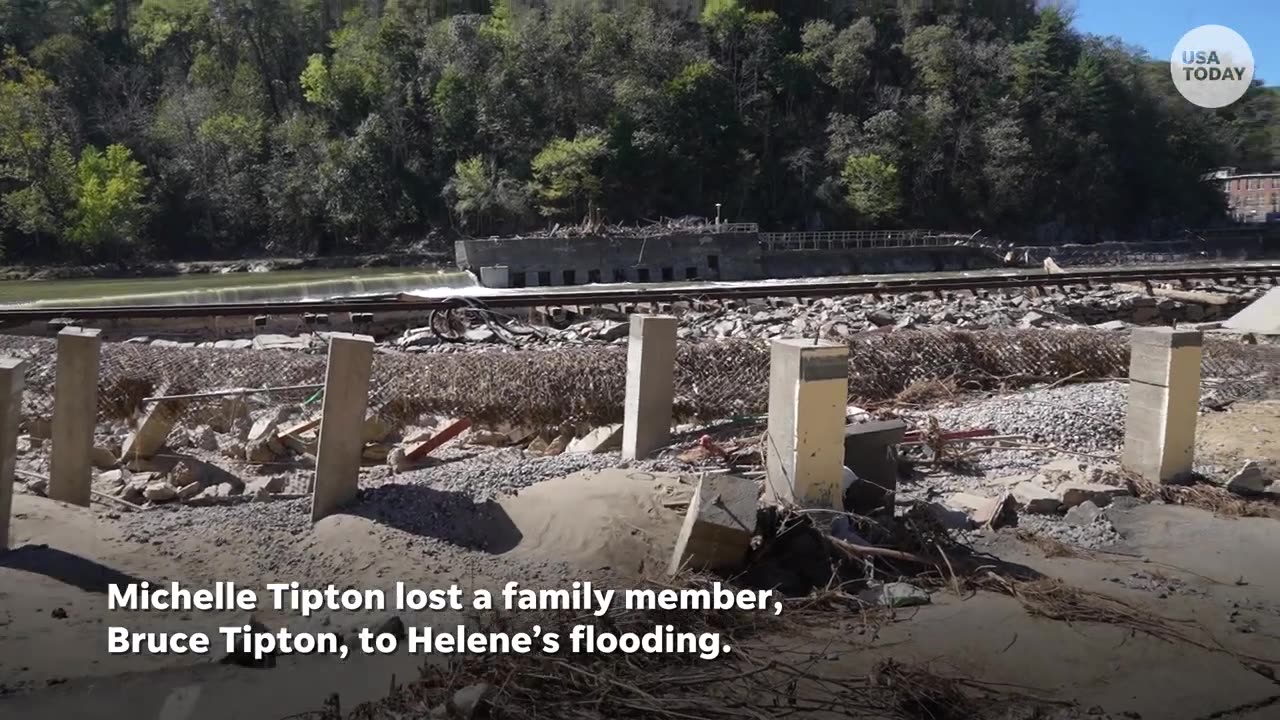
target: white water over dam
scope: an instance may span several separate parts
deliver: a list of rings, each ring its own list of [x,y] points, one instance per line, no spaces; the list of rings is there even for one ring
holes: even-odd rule
[[[602,289],[685,291],[695,296],[700,289],[731,287],[777,287],[780,295],[789,287],[845,281],[900,280],[907,279],[928,280],[1029,275],[1045,275],[1042,270],[1012,269],[836,276],[748,281],[684,281],[657,283],[620,283],[509,289],[483,288],[469,272],[432,270],[380,269],[305,271],[288,270],[264,273],[236,273],[150,278],[38,281],[12,281],[0,283],[0,307],[118,306],[123,305],[176,305],[206,303],[283,302],[400,294],[429,298],[460,296],[476,297],[529,294],[568,295]],[[1215,267],[1215,263],[1169,263],[1160,267]],[[1268,264],[1265,260],[1236,263],[1241,266]],[[1073,266],[1072,271],[1091,269]]]
[[[409,271],[397,269],[321,271],[279,271],[263,273],[230,273],[151,278],[35,281],[13,281],[0,284],[0,305],[34,307],[147,305],[180,305],[210,303],[284,302],[405,293],[426,296],[444,296],[458,294],[484,294],[491,291],[480,286],[471,274],[459,271]]]

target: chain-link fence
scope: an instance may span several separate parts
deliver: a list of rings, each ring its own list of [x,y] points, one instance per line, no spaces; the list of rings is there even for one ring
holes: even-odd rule
[[[613,345],[546,351],[486,352],[433,355],[375,354],[369,408],[395,427],[412,424],[421,416],[468,417],[479,424],[507,423],[549,427],[568,422],[600,424],[622,420],[625,386],[626,347]],[[1043,330],[966,331],[920,330],[859,337],[850,341],[849,401],[862,404],[890,400],[918,382],[943,381],[963,389],[1016,388],[1043,381],[1114,378],[1127,376],[1128,340],[1123,334],[1089,331]],[[103,344],[100,375],[99,420],[119,420],[137,412],[146,397],[183,395],[237,388],[290,388],[258,399],[257,406],[311,404],[317,409],[326,366],[325,356],[295,352]],[[714,341],[681,344],[676,361],[676,414],[679,418],[708,420],[763,413],[767,410],[769,348],[758,341]],[[1211,339],[1206,341],[1202,372],[1206,387],[1223,400],[1264,396],[1280,381],[1280,347]],[[23,413],[28,419],[52,416],[56,341],[0,335],[0,354],[29,360]],[[244,414],[244,405],[218,397],[183,400],[184,413],[210,425],[226,425]]]

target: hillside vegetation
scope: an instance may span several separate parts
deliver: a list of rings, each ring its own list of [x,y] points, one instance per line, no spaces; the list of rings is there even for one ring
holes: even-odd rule
[[[931,226],[999,233],[1082,238],[1207,222],[1221,214],[1221,194],[1198,177],[1219,164],[1269,168],[1280,155],[1277,93],[1257,88],[1238,104],[1217,112],[1197,109],[1174,92],[1167,65],[1108,39],[1077,34],[1064,12],[1025,0],[709,1],[699,17],[676,17],[662,3],[566,1],[532,7],[469,0],[0,0],[0,235],[6,262],[366,252],[447,229],[476,234],[531,228],[596,214],[614,223],[713,212],[775,228]]]

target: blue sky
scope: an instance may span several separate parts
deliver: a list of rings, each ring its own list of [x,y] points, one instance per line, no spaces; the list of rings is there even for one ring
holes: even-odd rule
[[[1261,78],[1269,86],[1280,86],[1280,0],[1075,0],[1075,26],[1081,31],[1104,36],[1118,36],[1127,43],[1144,48],[1153,58],[1167,61],[1182,35],[1200,25],[1215,24],[1227,26],[1241,34],[1249,44],[1255,59],[1255,78]]]

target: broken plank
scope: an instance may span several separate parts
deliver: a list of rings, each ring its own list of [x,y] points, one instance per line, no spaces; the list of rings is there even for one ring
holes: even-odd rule
[[[318,416],[312,419],[283,430],[279,434],[282,436],[295,436],[313,429],[319,426],[322,419]]]
[[[464,418],[453,423],[430,438],[418,444],[406,452],[405,457],[411,461],[416,461],[421,459],[470,428],[472,423],[470,419]]]

